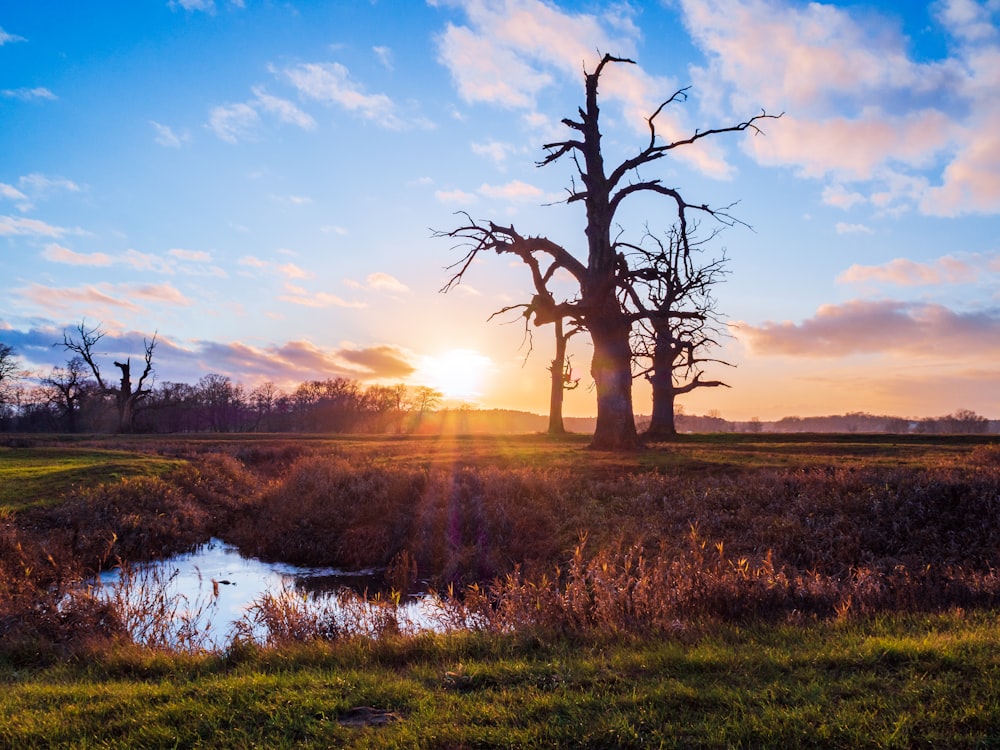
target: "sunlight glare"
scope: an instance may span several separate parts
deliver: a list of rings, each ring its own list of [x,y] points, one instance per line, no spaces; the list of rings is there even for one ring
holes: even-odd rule
[[[446,400],[469,402],[474,402],[482,397],[494,364],[490,358],[476,351],[467,349],[453,349],[434,356],[425,357],[411,379],[414,384],[426,386],[440,391]]]

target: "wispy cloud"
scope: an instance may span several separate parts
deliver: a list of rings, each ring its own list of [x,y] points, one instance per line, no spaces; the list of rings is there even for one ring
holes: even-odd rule
[[[391,48],[384,46],[374,46],[372,49],[379,61],[386,69],[391,70],[393,69],[393,54]]]
[[[306,130],[312,130],[317,126],[314,119],[290,101],[267,93],[262,87],[258,86],[252,89],[256,99],[251,103],[259,109],[274,115],[283,123],[295,125]]]
[[[838,222],[835,226],[836,234],[873,234],[874,230],[867,225],[854,223]]]
[[[27,196],[9,184],[0,183],[0,197],[7,199],[21,201],[27,200]]]
[[[247,103],[233,103],[213,107],[210,111],[208,127],[222,140],[234,144],[252,134],[260,124],[260,118],[256,110]]]
[[[1,26],[0,29],[0,46],[10,43],[17,42],[27,41],[25,38],[17,35],[6,32]]]
[[[112,264],[112,258],[108,255],[101,252],[85,254],[78,253],[68,248],[53,243],[46,246],[43,252],[43,257],[47,260],[58,263],[83,266],[108,266]]]
[[[475,203],[478,199],[476,195],[459,189],[453,190],[441,190],[435,191],[435,196],[440,202],[450,204],[469,205]]]
[[[320,308],[335,307],[361,309],[366,307],[366,303],[348,301],[335,295],[325,292],[310,292],[302,287],[285,283],[285,293],[278,296],[279,300],[293,304],[313,308]]]
[[[180,148],[185,141],[189,140],[190,137],[188,133],[179,134],[175,133],[173,129],[166,125],[150,120],[150,123],[153,127],[156,133],[155,140],[159,145],[170,148]]]
[[[23,87],[15,89],[4,89],[0,90],[0,96],[10,99],[16,99],[21,101],[44,100],[53,100],[57,99],[56,95],[48,89],[44,87],[37,87],[29,88]]]
[[[68,228],[52,225],[40,220],[0,215],[0,236],[9,235],[19,235],[57,238],[67,234],[87,234],[84,230],[77,228]]]
[[[1000,254],[968,254],[960,256],[949,255],[927,262],[917,262],[903,258],[897,258],[881,265],[870,266],[855,264],[838,276],[837,281],[843,283],[868,283],[873,282],[904,286],[938,285],[949,284],[964,284],[988,280],[1000,271]]]
[[[393,276],[383,272],[375,272],[367,276],[365,282],[361,283],[350,279],[345,280],[345,285],[351,288],[393,292],[397,293],[408,292],[410,288]]]
[[[277,119],[279,123],[295,125],[305,130],[313,130],[316,126],[315,120],[292,102],[269,93],[261,86],[256,86],[251,89],[254,97],[244,102],[231,103],[215,106],[210,110],[208,127],[221,139],[231,143],[236,143],[254,136],[263,125],[262,113]]]
[[[518,151],[518,148],[512,144],[504,143],[491,139],[482,143],[474,143],[470,146],[474,154],[488,158],[495,164],[500,167],[504,166],[510,156]]]
[[[519,180],[515,180],[503,185],[492,185],[484,183],[478,190],[479,194],[492,198],[498,198],[510,201],[523,201],[538,200],[544,196],[544,192],[537,187]]]
[[[144,305],[180,307],[192,304],[177,288],[170,284],[118,284],[104,283],[65,288],[52,287],[34,283],[26,287],[14,290],[15,295],[50,312],[56,311],[66,313],[75,311],[87,314],[91,311],[123,310],[134,313],[142,311]]]
[[[396,130],[404,128],[407,124],[397,112],[397,108],[391,98],[384,94],[370,94],[365,91],[363,85],[353,79],[345,66],[335,62],[327,63],[303,63],[283,69],[280,73],[304,96],[315,101],[336,105],[387,128]]]

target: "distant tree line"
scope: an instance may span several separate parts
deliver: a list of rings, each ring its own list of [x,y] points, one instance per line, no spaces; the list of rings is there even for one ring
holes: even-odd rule
[[[399,433],[480,432],[517,433],[545,431],[544,417],[511,410],[440,409],[442,393],[426,386],[410,387],[403,384],[364,386],[355,380],[339,377],[307,381],[286,392],[270,381],[249,388],[222,374],[207,374],[193,384],[174,382],[152,383],[152,357],[155,339],[145,343],[143,386],[128,387],[129,362],[115,364],[122,373],[122,383],[99,382],[92,371],[100,365],[88,351],[89,361],[70,345],[68,362],[43,375],[23,370],[12,347],[0,342],[0,431],[71,433],[82,432],[205,433],[272,432],[295,433]],[[858,412],[820,417],[786,417],[776,421],[727,421],[715,410],[706,415],[689,415],[678,409],[675,426],[679,432],[702,433],[744,432],[793,433],[982,434],[1000,432],[1000,424],[964,408],[942,417],[911,419]],[[567,419],[568,431],[592,434],[597,425],[594,418]],[[123,394],[133,402],[123,423]],[[650,417],[636,416],[637,426],[645,429]],[[80,326],[75,331],[92,336],[101,332]]]
[[[136,385],[131,382],[130,360],[113,363],[121,372],[120,382],[113,383],[100,376],[100,367],[92,347],[104,335],[98,328],[88,329],[81,323],[75,337],[66,336],[63,345],[73,356],[64,364],[43,375],[22,370],[12,348],[0,342],[0,430],[22,432],[132,432],[155,433],[198,432],[302,432],[364,433],[408,432],[418,430],[425,416],[439,406],[443,394],[431,388],[396,385],[363,385],[354,380],[341,377],[307,381],[286,392],[270,381],[249,388],[222,374],[206,374],[194,384],[153,381],[153,354],[156,338],[146,342],[142,375]]]

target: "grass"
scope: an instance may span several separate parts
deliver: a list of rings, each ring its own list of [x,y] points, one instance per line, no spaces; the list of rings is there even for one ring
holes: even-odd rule
[[[530,747],[825,748],[996,747],[1000,742],[1000,642],[995,613],[951,613],[933,616],[896,616],[851,623],[815,623],[804,626],[718,626],[703,632],[680,631],[670,639],[560,641],[464,634],[368,642],[354,641],[270,651],[237,650],[227,655],[169,657],[124,649],[90,662],[71,662],[28,673],[0,672],[0,747],[302,747],[393,748]],[[358,727],[342,724],[350,709],[364,706],[385,712],[386,724]]]
[[[146,476],[160,476],[178,467],[179,461],[145,453],[89,448],[52,446],[24,448],[0,447],[0,512],[22,510],[35,505],[52,504],[74,488],[114,481],[123,477]]]

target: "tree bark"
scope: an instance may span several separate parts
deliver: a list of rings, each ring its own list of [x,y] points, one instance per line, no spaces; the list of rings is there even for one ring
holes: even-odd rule
[[[640,445],[635,425],[632,398],[631,353],[629,337],[630,325],[620,314],[615,314],[611,320],[604,317],[592,318],[589,329],[594,349],[591,367],[591,373],[594,379],[597,397],[597,423],[590,447],[599,450],[634,450]]]

